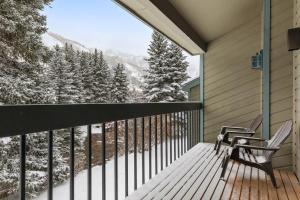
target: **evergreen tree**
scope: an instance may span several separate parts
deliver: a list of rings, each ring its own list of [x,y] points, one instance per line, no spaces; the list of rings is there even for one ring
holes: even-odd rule
[[[166,38],[158,32],[155,31],[152,35],[152,40],[150,45],[149,46],[148,51],[149,57],[147,60],[149,64],[149,68],[146,72],[146,75],[144,76],[145,80],[144,90],[144,94],[148,102],[158,102],[165,101],[166,96],[165,85],[165,73],[167,66],[167,57],[166,55],[168,43]]]
[[[112,101],[116,103],[125,103],[128,98],[129,93],[128,82],[127,77],[125,72],[125,68],[123,64],[119,64],[114,68],[113,81],[112,79],[113,84],[112,93],[111,92],[112,97]]]
[[[74,75],[71,69],[71,65],[66,61],[65,56],[63,51],[59,46],[55,46],[54,51],[49,63],[49,69],[50,67],[49,75],[52,81],[52,84],[55,92],[56,102],[56,103],[61,104],[68,104],[73,103],[75,102],[73,97],[76,92],[76,91],[73,85],[73,75]]]
[[[110,99],[111,84],[111,80],[110,71],[108,65],[105,60],[102,52],[98,53],[97,49],[92,56],[93,58],[92,66],[93,70],[93,79],[92,83],[93,83],[92,87],[93,95],[93,103],[108,103]]]
[[[71,73],[73,74],[72,81],[73,91],[72,89],[73,94],[69,94],[72,96],[72,101],[78,103],[84,102],[83,101],[83,95],[84,97],[83,90],[83,86],[81,70],[80,61],[75,50],[73,49],[72,45],[68,45],[66,42],[64,51],[66,60],[70,66]]]
[[[2,0],[0,3],[0,60],[0,102],[6,104],[16,104],[35,103],[37,98],[44,103],[45,99],[41,99],[43,95],[43,91],[39,88],[41,81],[35,78],[41,59],[41,55],[45,49],[42,42],[41,36],[46,30],[46,17],[40,14],[44,7],[44,6],[49,4],[52,0],[36,0],[28,1],[6,0]]]
[[[33,0],[29,1],[7,0],[1,0],[0,3],[0,47],[0,55],[1,63],[3,59],[6,60],[18,61],[21,59],[30,63],[36,63],[39,59],[39,50],[44,47],[40,36],[47,31],[46,24],[46,16],[40,14],[43,9],[45,5],[49,5],[52,0]]]
[[[47,133],[34,133],[26,135],[26,191],[28,196],[33,197],[43,190],[47,188],[48,146]],[[0,177],[0,186],[2,186],[6,189],[8,194],[12,194],[18,191],[18,187],[20,174],[20,168],[16,166],[20,166],[19,152],[20,144],[20,136],[14,136],[8,141],[10,142],[3,143],[3,140],[0,140],[0,149],[1,163],[0,168],[1,172]],[[58,149],[56,145],[54,145],[53,154],[53,179],[55,185],[61,183],[67,179],[69,175],[68,163],[63,159],[62,155]],[[54,139],[54,144],[58,143],[56,139]]]
[[[94,97],[92,88],[93,86],[93,79],[94,77],[92,65],[91,58],[90,54],[86,52],[81,52],[80,55],[80,63],[82,76],[83,90],[83,96],[82,101],[85,103],[90,103],[93,101]]]
[[[168,62],[167,64],[168,66],[165,72],[166,74],[165,81],[168,85],[170,89],[170,93],[168,94],[167,101],[169,102],[173,102],[184,101],[188,98],[187,97],[185,90],[184,92],[181,85],[188,79],[187,71],[188,63],[185,59],[186,59],[180,47],[173,43],[172,43],[168,45],[167,58]]]
[[[147,101],[152,102],[167,102],[184,101],[186,98],[186,93],[182,90],[181,85],[188,77],[186,71],[188,64],[185,60],[185,56],[183,54],[181,49],[177,45],[173,44],[168,44],[167,39],[158,32],[154,32],[152,36],[152,40],[149,46],[148,51],[149,57],[147,60],[149,64],[149,68],[145,76],[145,80],[144,93]]]

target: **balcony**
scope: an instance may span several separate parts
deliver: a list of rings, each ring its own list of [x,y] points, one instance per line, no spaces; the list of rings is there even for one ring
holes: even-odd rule
[[[100,192],[91,189],[95,187],[92,180],[98,178],[93,173],[92,168],[97,165],[101,165],[101,193],[102,199],[114,199],[123,198],[129,195],[130,188],[136,189],[150,179],[173,163],[195,145],[200,142],[199,131],[200,125],[199,112],[202,105],[198,102],[193,103],[152,103],[130,104],[93,104],[71,105],[46,105],[0,106],[0,117],[2,122],[0,126],[0,137],[21,136],[19,142],[20,162],[19,197],[24,200],[28,193],[27,184],[31,181],[26,178],[27,161],[26,156],[28,150],[26,140],[31,134],[41,132],[47,134],[47,152],[48,156],[47,161],[48,165],[47,170],[47,186],[46,190],[48,199],[54,199],[53,190],[58,184],[54,185],[54,165],[55,161],[54,152],[54,148],[55,144],[53,139],[55,134],[68,134],[70,138],[68,142],[70,151],[69,156],[70,180],[70,187],[69,189],[70,199],[76,199],[75,193],[75,180],[76,172],[75,163],[76,159],[85,160],[82,158],[75,157],[75,132],[77,127],[86,126],[87,133],[86,146],[86,161],[87,179],[86,183],[87,191],[87,198],[91,199],[93,194]],[[99,134],[100,138],[100,149],[95,148],[94,134],[92,134],[92,124],[97,124],[102,129]],[[113,161],[114,170],[113,177],[107,174],[106,163]],[[120,183],[119,166],[125,164],[125,172],[124,183]],[[109,193],[112,188],[109,189],[107,179],[114,179],[114,183],[113,188],[114,194]],[[129,163],[128,158],[130,154],[133,154],[133,163]],[[125,163],[121,163],[119,155],[125,156]],[[94,163],[95,157],[98,157],[99,163]],[[61,132],[57,130],[67,130],[67,132]],[[133,164],[133,168],[129,168],[129,164]],[[136,158],[141,154],[141,159]],[[120,191],[125,191],[124,196]],[[132,173],[134,177],[128,177]],[[119,185],[125,186],[120,189]],[[121,148],[125,151],[121,153]]]
[[[98,178],[92,172],[93,165],[92,160],[96,153],[92,151],[92,124],[101,124],[101,140],[105,145],[101,145],[101,193],[102,199],[115,199],[127,197],[127,199],[251,199],[295,199],[300,198],[300,188],[297,178],[293,172],[284,170],[275,170],[278,188],[273,187],[269,178],[263,171],[234,162],[230,162],[224,180],[220,179],[222,157],[227,147],[222,147],[220,154],[216,155],[212,144],[206,143],[200,143],[199,130],[199,112],[201,108],[201,103],[151,103],[147,104],[103,104],[81,105],[46,105],[0,106],[1,113],[0,117],[2,122],[0,126],[1,137],[20,135],[20,198],[25,200],[26,194],[26,144],[26,137],[34,132],[42,132],[47,131],[48,139],[48,169],[47,173],[48,181],[47,195],[49,199],[53,199],[53,152],[53,132],[58,129],[67,128],[70,132],[70,167],[70,199],[76,199],[75,192],[75,179],[74,132],[75,127],[86,125],[88,130],[87,135],[87,198],[91,200],[93,193],[100,191],[93,191],[93,179]],[[106,140],[107,136],[107,124],[114,124],[124,122],[125,126],[117,127],[113,125],[114,141],[118,138],[118,134],[124,131],[125,163],[120,163],[118,142],[114,142],[113,148],[114,157],[108,156]],[[111,159],[114,163],[114,176],[108,178],[106,164]],[[125,164],[125,182],[120,184],[118,165]],[[114,179],[114,194],[107,194],[107,178]],[[132,153],[134,157],[133,168],[129,168],[128,156]],[[141,162],[137,160],[138,148],[138,139],[141,143]],[[133,134],[133,151],[130,151],[128,135]],[[125,196],[121,196],[120,191],[125,191]],[[129,188],[133,188],[135,192],[130,193]],[[142,186],[137,182],[142,179]],[[128,174],[133,174],[133,180]],[[123,184],[125,189],[118,186]]]
[[[235,162],[230,162],[225,175],[224,180],[220,180],[221,169],[221,164],[226,147],[222,149],[222,153],[217,156],[215,153],[213,144],[205,143],[200,143],[195,146],[188,152],[180,158],[163,172],[155,177],[127,198],[128,200],[149,199],[172,199],[176,200],[185,199],[239,199],[243,200],[252,199],[300,199],[300,188],[297,178],[293,172],[284,170],[275,170],[275,177],[279,188],[274,188],[269,177],[263,171]]]

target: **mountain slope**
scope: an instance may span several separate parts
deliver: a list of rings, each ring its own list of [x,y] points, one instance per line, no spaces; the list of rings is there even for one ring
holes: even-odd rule
[[[112,50],[108,50],[103,52],[105,58],[107,62],[111,69],[119,63],[121,63],[125,65],[127,75],[129,82],[130,89],[140,91],[143,83],[143,75],[145,74],[145,70],[148,68],[148,64],[145,60],[145,57],[132,55]],[[66,43],[72,45],[75,50],[89,52],[93,52],[94,50],[93,48],[89,48],[76,41],[66,38],[58,34],[50,32],[48,32],[43,35],[43,42],[47,47],[51,48],[56,45],[63,47]]]

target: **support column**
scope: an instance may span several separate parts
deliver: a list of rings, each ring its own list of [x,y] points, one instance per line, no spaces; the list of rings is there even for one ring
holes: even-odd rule
[[[271,13],[271,0],[264,0],[264,6],[263,4],[264,10],[264,20],[263,25],[264,29],[263,38],[263,91],[262,100],[263,124],[262,137],[267,140],[270,138],[270,43]]]

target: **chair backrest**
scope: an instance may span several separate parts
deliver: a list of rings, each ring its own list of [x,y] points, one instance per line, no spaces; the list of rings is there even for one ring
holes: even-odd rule
[[[249,127],[250,130],[252,131],[256,131],[261,124],[262,122],[262,116],[260,113],[251,123]]]
[[[278,129],[273,137],[268,141],[267,146],[268,147],[277,147],[284,143],[284,142],[288,137],[291,134],[292,130],[292,126],[293,124],[291,120],[284,122],[284,124]],[[269,151],[265,151],[264,154],[265,156],[268,160],[272,158],[272,157],[275,152]]]

